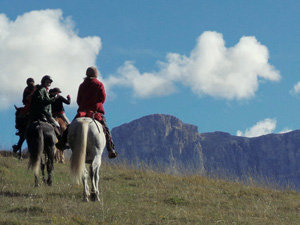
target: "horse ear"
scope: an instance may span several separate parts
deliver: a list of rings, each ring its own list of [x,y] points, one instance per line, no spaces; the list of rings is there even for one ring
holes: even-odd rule
[[[14,106],[17,111],[19,109],[15,104]]]

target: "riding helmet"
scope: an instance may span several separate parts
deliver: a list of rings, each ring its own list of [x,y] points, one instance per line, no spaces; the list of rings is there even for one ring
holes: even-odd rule
[[[41,84],[43,84],[47,81],[45,80],[50,80],[50,82],[54,82],[53,81],[49,75],[45,75],[41,80]]]
[[[50,93],[61,93],[61,90],[60,89],[56,87],[56,88],[51,89],[49,92]]]
[[[35,83],[33,82],[35,82],[33,78],[28,78],[26,82],[27,84],[27,85],[31,82]]]

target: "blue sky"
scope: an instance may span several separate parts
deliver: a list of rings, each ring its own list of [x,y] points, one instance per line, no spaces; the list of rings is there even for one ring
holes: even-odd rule
[[[73,105],[65,107],[67,116],[72,120],[76,112],[76,94],[78,86],[82,81],[88,66],[95,65],[101,73],[100,80],[104,82],[108,96],[105,105],[107,124],[112,128],[150,114],[158,113],[174,115],[184,122],[198,126],[199,132],[223,131],[232,134],[252,137],[270,133],[276,133],[299,129],[300,123],[299,73],[300,69],[300,1],[255,0],[251,1],[177,0],[131,0],[89,1],[67,0],[63,1],[1,0],[0,5],[0,119],[1,123],[0,148],[10,149],[19,138],[15,136],[14,119],[14,105],[21,106],[21,99],[26,79],[32,76],[38,84],[43,75],[50,74],[54,81],[51,87],[59,87],[65,96],[71,94]]]

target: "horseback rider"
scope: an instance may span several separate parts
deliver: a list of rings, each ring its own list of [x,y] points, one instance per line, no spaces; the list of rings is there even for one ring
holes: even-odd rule
[[[29,116],[29,124],[37,120],[43,121],[44,122],[48,122],[53,126],[57,136],[60,136],[60,127],[59,125],[52,116],[52,110],[51,103],[55,101],[57,98],[57,96],[53,97],[50,97],[48,91],[50,86],[53,81],[49,75],[45,75],[41,80],[41,85],[37,85],[36,87],[36,91],[33,93],[31,106]]]
[[[70,122],[68,118],[66,117],[65,112],[63,105],[63,103],[67,104],[68,106],[71,102],[71,98],[69,94],[65,99],[64,97],[60,95],[61,91],[60,89],[56,87],[57,88],[50,89],[50,92],[49,90],[50,97],[54,97],[57,96],[57,97],[56,101],[51,103],[52,107],[52,113],[53,117],[57,117],[62,118],[65,122],[67,126],[71,123]]]
[[[74,118],[83,117],[90,117],[98,121],[102,124],[106,139],[106,146],[108,153],[109,158],[114,158],[118,155],[114,148],[114,144],[112,140],[110,132],[107,126],[106,120],[104,115],[105,113],[103,105],[106,99],[106,95],[103,83],[97,79],[98,73],[97,69],[94,67],[89,67],[86,71],[86,77],[80,85],[78,90],[77,101],[78,106],[77,114]],[[57,146],[59,149],[66,144],[67,140],[67,129],[57,144]]]
[[[15,153],[20,150],[20,157],[21,155],[21,149],[22,145],[25,140],[25,132],[28,120],[28,117],[30,109],[32,97],[33,94],[36,89],[35,84],[35,82],[33,78],[28,78],[26,81],[27,86],[25,88],[23,92],[23,97],[22,101],[24,105],[24,107],[18,108],[16,106],[17,111],[16,116],[16,127],[19,131],[15,134],[19,136],[19,140],[17,144],[12,146],[14,154]]]

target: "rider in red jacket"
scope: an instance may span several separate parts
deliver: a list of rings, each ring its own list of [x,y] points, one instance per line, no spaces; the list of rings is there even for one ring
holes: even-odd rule
[[[106,95],[103,83],[97,79],[98,73],[96,67],[89,67],[86,72],[86,77],[79,87],[77,96],[77,100],[78,108],[76,117],[90,117],[99,121],[103,126],[106,138],[106,147],[109,154],[109,158],[116,158],[117,154],[114,148],[114,144],[112,140],[110,132],[107,126],[105,117],[104,115],[105,113],[103,105],[106,99]],[[65,142],[65,137],[67,132],[65,131],[62,139],[57,143],[57,147],[61,149],[63,148],[61,143]]]
[[[86,77],[79,87],[78,91],[77,100],[78,108],[77,112],[78,112],[76,117],[90,117],[95,119],[99,121],[103,126],[106,138],[106,147],[108,151],[110,159],[111,158],[117,157],[117,153],[115,151],[114,146],[109,129],[108,129],[104,115],[105,113],[103,105],[106,99],[106,95],[103,83],[97,79],[98,73],[96,67],[88,67],[86,73]]]
[[[96,68],[90,66],[87,70],[86,74],[87,76],[84,81],[79,87],[77,97],[77,103],[79,107],[77,111],[79,114],[82,113],[88,113],[86,114],[92,113],[105,114],[104,108],[103,105],[106,99],[106,95],[103,83],[98,80],[97,77],[97,72]],[[99,122],[101,119],[101,115],[99,115]]]

